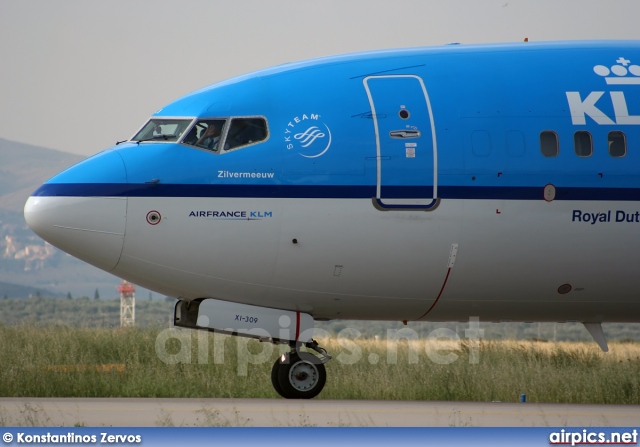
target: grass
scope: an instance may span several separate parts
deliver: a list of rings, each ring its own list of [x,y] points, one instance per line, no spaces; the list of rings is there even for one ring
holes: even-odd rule
[[[520,394],[526,394],[529,402],[543,402],[640,404],[640,343],[611,343],[611,353],[602,353],[594,343],[563,343],[496,341],[481,342],[477,350],[468,342],[457,343],[433,340],[402,340],[393,347],[383,340],[333,338],[320,341],[334,358],[326,365],[329,379],[320,399],[383,399],[416,400],[491,401],[516,402]],[[279,353],[278,347],[253,340],[194,331],[145,328],[103,329],[52,327],[0,326],[0,397],[195,397],[276,398],[269,376],[272,365]],[[215,418],[215,414],[207,414],[202,417]]]

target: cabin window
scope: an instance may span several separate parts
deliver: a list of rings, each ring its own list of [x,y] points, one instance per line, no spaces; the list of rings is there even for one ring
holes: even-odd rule
[[[558,135],[553,131],[543,131],[540,135],[540,141],[541,153],[546,157],[556,157],[559,153],[559,146]]]
[[[574,133],[574,149],[577,156],[582,157],[590,157],[593,153],[593,148],[592,137],[589,131],[578,131]]]
[[[213,151],[218,151],[222,134],[226,120],[222,119],[208,119],[204,120],[200,120],[193,126],[184,139],[183,143]]]
[[[626,137],[624,133],[620,131],[613,131],[608,133],[608,148],[610,156],[617,158],[626,156],[627,148],[626,141]]]
[[[506,145],[507,153],[512,157],[522,157],[525,152],[525,144],[524,135],[519,131],[509,131],[506,135]]]
[[[233,150],[241,147],[258,143],[262,141],[266,140],[268,134],[266,122],[265,118],[233,118],[226,136],[225,145],[225,150]]]
[[[131,141],[144,142],[144,141],[175,142],[180,138],[191,123],[193,119],[179,119],[153,118],[148,121],[138,133],[133,137]]]
[[[477,130],[472,133],[472,149],[475,156],[481,157],[485,157],[490,155],[491,151],[491,141],[489,133],[483,130]]]

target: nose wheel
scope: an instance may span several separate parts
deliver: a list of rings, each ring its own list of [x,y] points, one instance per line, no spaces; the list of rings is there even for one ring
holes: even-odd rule
[[[287,399],[310,399],[318,395],[322,390],[326,382],[326,370],[324,365],[330,358],[322,348],[316,349],[324,357],[318,357],[308,352],[302,352],[294,350],[279,357],[273,366],[271,373],[271,380],[274,388],[278,394]]]

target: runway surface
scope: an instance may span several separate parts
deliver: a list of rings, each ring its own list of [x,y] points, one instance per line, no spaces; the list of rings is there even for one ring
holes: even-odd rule
[[[206,399],[132,398],[0,398],[0,425],[7,426],[245,426],[313,426],[322,427],[390,426],[439,427],[473,426],[636,426],[640,420],[640,405],[596,405],[464,402],[315,400],[308,401],[276,399]]]

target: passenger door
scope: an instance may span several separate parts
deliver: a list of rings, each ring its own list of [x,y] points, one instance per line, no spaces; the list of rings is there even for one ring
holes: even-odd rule
[[[370,104],[376,139],[377,181],[376,197],[374,203],[377,208],[385,210],[431,210],[437,205],[437,150],[434,121],[428,94],[422,78],[415,75],[389,75],[387,76],[368,76],[363,81]]]

